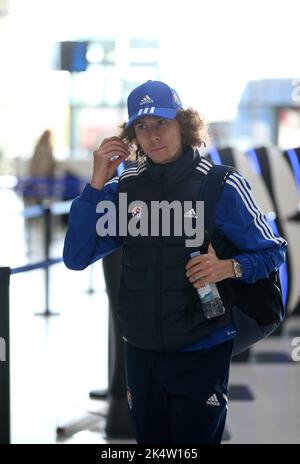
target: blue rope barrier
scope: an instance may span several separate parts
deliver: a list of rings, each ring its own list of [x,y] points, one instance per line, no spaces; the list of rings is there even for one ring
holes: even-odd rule
[[[28,219],[30,218],[34,218],[39,217],[43,215],[44,209],[41,205],[33,205],[25,208],[21,211],[20,212],[21,215]]]
[[[50,205],[51,214],[53,215],[57,215],[68,214],[70,210],[71,205],[73,200],[66,200],[68,201],[56,202]]]
[[[88,180],[85,178],[74,176],[67,176],[60,178],[45,177],[39,176],[33,177],[26,177],[19,180],[15,190],[25,198],[31,198],[39,200],[58,197],[67,198],[74,198],[80,194]]]
[[[14,268],[11,268],[10,274],[15,274],[29,271],[39,269],[44,269],[48,268],[53,265],[63,261],[62,257],[58,258],[53,258],[35,263],[22,266]]]
[[[46,207],[50,208],[52,215],[59,215],[68,214],[73,200],[67,200],[65,201],[58,201],[54,203],[35,205],[28,206],[24,208],[20,211],[14,212],[11,214],[19,214],[27,219],[36,218],[42,216]]]

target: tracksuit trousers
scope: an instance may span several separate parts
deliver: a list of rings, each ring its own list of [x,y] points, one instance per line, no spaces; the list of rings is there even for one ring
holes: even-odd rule
[[[196,351],[176,352],[160,352],[140,349],[126,343],[126,366],[127,398],[129,410],[136,434],[137,444],[153,443],[178,444],[217,444],[221,442],[228,406],[227,396],[229,371],[232,348],[232,339],[211,348]]]

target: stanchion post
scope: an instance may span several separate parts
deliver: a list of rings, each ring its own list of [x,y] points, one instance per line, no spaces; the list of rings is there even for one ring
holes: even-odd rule
[[[51,312],[49,308],[49,281],[50,277],[49,272],[49,267],[48,263],[50,255],[51,235],[51,209],[50,205],[48,201],[44,201],[43,205],[44,211],[43,215],[44,223],[44,258],[47,264],[44,269],[45,285],[45,312],[41,313],[34,313],[37,315],[45,316],[49,316],[58,315],[58,313]]]
[[[10,444],[10,373],[9,326],[9,293],[10,271],[10,267],[0,267],[0,347],[0,444]]]
[[[86,293],[90,294],[94,294],[95,292],[95,290],[93,286],[93,272],[94,268],[92,264],[89,268],[89,286],[87,290],[86,289]]]
[[[45,204],[44,205],[44,257],[45,261],[49,260],[50,251],[51,237],[51,214],[49,205],[47,203]],[[45,309],[46,315],[50,315],[49,304],[49,268],[47,265],[45,268]]]

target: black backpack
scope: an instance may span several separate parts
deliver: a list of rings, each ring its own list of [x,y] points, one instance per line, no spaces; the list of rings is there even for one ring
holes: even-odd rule
[[[231,311],[231,315],[237,331],[233,347],[233,355],[237,355],[248,348],[253,344],[272,333],[276,330],[283,320],[285,315],[285,309],[283,301],[279,273],[274,271],[267,278],[258,280],[254,283],[245,283],[237,279],[227,279],[221,282],[217,283],[221,296],[226,307]],[[217,256],[221,259],[227,259],[243,251],[237,249],[226,237],[216,230],[214,223],[216,204],[219,196],[227,179],[232,173],[237,172],[233,167],[222,165],[215,165],[210,170],[207,175],[202,187],[202,197],[204,201],[204,217],[206,244],[203,252],[207,252],[207,245],[210,241],[216,252]]]

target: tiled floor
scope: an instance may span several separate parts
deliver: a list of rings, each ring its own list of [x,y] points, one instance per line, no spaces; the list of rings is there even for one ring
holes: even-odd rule
[[[290,362],[280,363],[276,362],[262,363],[253,361],[247,364],[233,363],[231,373],[230,385],[239,384],[247,386],[254,395],[253,401],[240,401],[234,400],[230,401],[227,425],[231,438],[227,443],[256,443],[261,444],[266,443],[270,444],[285,443],[300,443],[300,413],[299,396],[300,374],[300,363],[291,361],[291,338],[287,334],[280,337],[271,337],[255,346],[252,357],[256,353],[272,353],[275,358],[285,353]],[[286,324],[286,330],[290,326],[299,326],[300,321],[295,318]]]
[[[105,421],[95,414],[105,414],[107,403],[89,399],[89,391],[96,389],[106,389],[108,384],[108,304],[104,283],[101,263],[96,263],[92,271],[72,272],[59,263],[51,268],[50,309],[60,314],[46,318],[34,314],[44,309],[44,286],[43,271],[34,271],[11,276],[11,417],[12,443],[133,443],[135,440],[105,438]],[[295,317],[286,322],[283,336],[272,337],[258,344],[253,350],[251,363],[232,363],[230,386],[232,391],[224,443],[300,443],[300,404],[299,400],[300,362],[291,361],[292,347],[291,343],[293,336],[289,335],[289,328],[300,328],[300,319]],[[23,222],[18,215],[13,218],[8,210],[6,220],[0,236],[1,265],[16,266],[37,260],[40,255],[40,227],[37,221],[31,236],[31,254],[27,249]],[[56,438],[56,426],[76,425],[78,418],[85,419],[85,427],[71,436]],[[64,229],[56,223],[52,253],[53,258],[61,253]],[[255,353],[277,353],[277,362],[255,362]],[[237,399],[239,388],[253,395],[253,399]],[[95,291],[92,295],[88,291],[92,281]],[[281,362],[284,352],[289,362]]]

